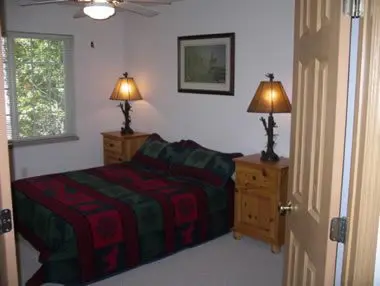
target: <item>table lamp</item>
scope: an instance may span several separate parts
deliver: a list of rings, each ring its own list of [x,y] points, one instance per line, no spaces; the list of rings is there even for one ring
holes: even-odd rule
[[[279,156],[274,152],[274,147],[275,143],[274,138],[277,135],[274,135],[274,129],[277,125],[273,117],[273,113],[291,113],[291,105],[288,98],[286,93],[280,81],[274,81],[274,74],[270,73],[265,75],[270,81],[261,81],[251,102],[248,108],[247,112],[254,113],[269,113],[268,123],[263,116],[260,119],[265,129],[267,136],[267,147],[265,152],[264,149],[261,153],[261,161],[271,161],[275,162],[279,160]]]
[[[124,107],[122,103],[118,105],[121,109],[124,115],[125,119],[124,123],[124,127],[121,127],[121,135],[129,134],[133,134],[134,132],[130,126],[131,121],[129,112],[131,111],[131,106],[129,103],[129,101],[141,100],[142,99],[141,95],[133,78],[128,77],[128,73],[123,73],[124,77],[119,78],[112,93],[110,97],[111,100],[117,100],[124,101]]]

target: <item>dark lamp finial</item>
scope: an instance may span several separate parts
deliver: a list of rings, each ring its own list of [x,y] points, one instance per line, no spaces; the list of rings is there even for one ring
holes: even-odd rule
[[[128,76],[128,72],[126,72],[124,73],[123,74],[126,79]]]
[[[272,73],[268,73],[264,75],[268,78],[269,78],[270,81],[273,81],[274,79],[274,74]]]

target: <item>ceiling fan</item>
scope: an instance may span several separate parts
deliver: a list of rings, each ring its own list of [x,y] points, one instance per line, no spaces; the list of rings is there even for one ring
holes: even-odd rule
[[[147,6],[164,5],[169,5],[175,2],[182,1],[180,0],[21,0],[19,6],[30,6],[52,4],[59,4],[74,5],[82,8],[74,14],[73,18],[82,18],[87,16],[93,19],[98,20],[104,20],[109,18],[117,12],[121,12],[126,11],[138,14],[147,17],[151,17],[155,16],[160,13],[147,7]]]

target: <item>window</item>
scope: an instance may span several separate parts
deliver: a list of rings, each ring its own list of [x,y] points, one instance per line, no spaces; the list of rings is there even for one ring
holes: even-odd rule
[[[20,33],[9,32],[3,40],[3,60],[5,84],[6,108],[8,139],[16,143],[62,139],[69,138],[74,139],[74,135],[73,104],[72,56],[73,36]]]

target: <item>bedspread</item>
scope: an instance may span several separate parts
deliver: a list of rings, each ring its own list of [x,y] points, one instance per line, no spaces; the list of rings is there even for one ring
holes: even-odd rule
[[[19,180],[13,183],[12,187],[14,202],[16,230],[20,233],[40,251],[40,261],[42,266],[28,282],[28,286],[40,285],[46,282],[52,282],[76,285],[98,280],[118,273],[172,253],[187,247],[201,243],[228,231],[231,224],[233,185],[226,188],[216,188],[150,171],[130,163],[123,163],[77,171],[41,176]]]

